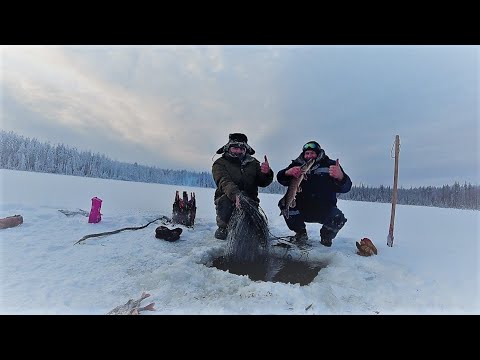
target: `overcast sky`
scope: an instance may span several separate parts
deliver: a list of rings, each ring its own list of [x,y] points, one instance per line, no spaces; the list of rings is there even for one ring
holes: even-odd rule
[[[285,167],[300,153],[302,145],[309,140],[317,140],[332,159],[338,158],[355,185],[392,185],[394,162],[392,150],[396,133],[401,137],[399,187],[452,184],[456,181],[480,184],[480,158],[478,146],[480,135],[480,46],[226,46],[0,46],[0,116],[2,129],[28,137],[101,153],[113,159],[166,168],[210,171],[215,150],[226,143],[230,132],[245,132],[260,161],[266,154],[275,173]]]

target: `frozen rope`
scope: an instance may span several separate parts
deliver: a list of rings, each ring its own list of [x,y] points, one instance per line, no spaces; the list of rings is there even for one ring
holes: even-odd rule
[[[75,245],[89,238],[110,235],[118,233],[127,230],[137,230],[145,228],[152,223],[157,222],[155,221],[161,220],[165,224],[172,221],[168,218],[169,217],[163,216],[160,217],[155,219],[149,222],[145,225],[136,227],[128,227],[112,231],[100,233],[86,235],[76,242],[73,244]]]

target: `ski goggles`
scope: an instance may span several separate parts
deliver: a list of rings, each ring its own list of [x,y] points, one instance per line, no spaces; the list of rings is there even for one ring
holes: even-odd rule
[[[303,146],[303,151],[312,150],[318,150],[320,149],[318,144],[311,142],[307,143]]]

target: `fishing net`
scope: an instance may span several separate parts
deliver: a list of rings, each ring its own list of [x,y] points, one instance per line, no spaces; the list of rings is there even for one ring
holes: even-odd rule
[[[227,243],[225,256],[228,261],[238,263],[252,263],[262,261],[268,257],[268,250],[269,232],[267,219],[264,213],[260,211],[258,204],[250,198],[240,194],[240,209],[235,207],[229,222],[228,228]]]

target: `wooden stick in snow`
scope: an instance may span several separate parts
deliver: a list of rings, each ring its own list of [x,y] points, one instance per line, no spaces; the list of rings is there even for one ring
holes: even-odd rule
[[[397,193],[398,173],[399,151],[399,135],[396,135],[395,140],[395,158],[394,179],[392,199],[391,217],[388,237],[387,238],[387,245],[392,248],[394,238],[393,233],[394,229],[395,211],[396,204],[397,200]]]

